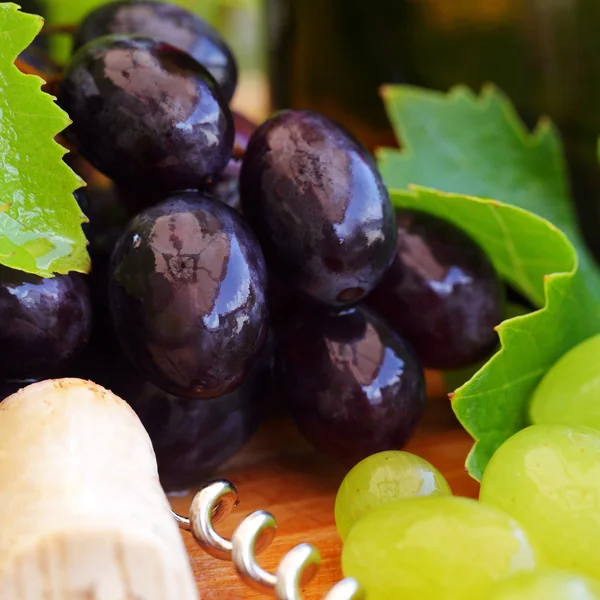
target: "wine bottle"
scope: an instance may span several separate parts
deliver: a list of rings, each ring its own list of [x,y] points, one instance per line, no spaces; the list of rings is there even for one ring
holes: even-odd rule
[[[380,85],[388,83],[406,83],[444,91],[457,84],[465,84],[477,91],[491,81],[508,95],[527,124],[532,127],[541,115],[547,115],[557,124],[563,137],[574,191],[584,232],[595,254],[600,257],[600,171],[596,150],[600,126],[600,1],[590,0],[268,0],[267,11],[270,46],[269,58],[274,108],[305,108],[319,111],[344,124],[370,148],[395,143],[378,91]]]

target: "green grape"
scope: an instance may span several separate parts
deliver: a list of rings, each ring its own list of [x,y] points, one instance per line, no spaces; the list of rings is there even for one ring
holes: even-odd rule
[[[600,582],[596,581],[571,573],[560,571],[542,570],[520,574],[505,581],[496,586],[490,594],[482,596],[480,600],[600,600]]]
[[[600,465],[600,431],[581,426],[548,425],[532,425],[516,434],[498,449],[489,463],[483,476],[480,494],[480,502],[502,508],[520,522],[542,547],[551,566],[577,571],[595,577],[600,573]]]
[[[352,528],[344,545],[342,555],[342,567],[345,575],[357,578],[364,587],[369,600],[397,600],[401,599],[438,600],[477,600],[498,581],[522,571],[535,569],[541,562],[540,554],[518,523],[502,511],[470,499],[447,496],[447,497],[407,499],[384,505],[368,513]]]
[[[452,494],[450,487],[439,471],[425,460],[413,454],[402,451],[385,451],[370,456],[360,462],[347,474],[338,491],[335,504],[335,519],[338,532],[341,538],[345,540],[352,527],[361,517],[374,508],[401,499],[419,496],[446,496]]]
[[[600,429],[600,363],[597,359],[600,355],[600,335],[596,335],[573,348],[552,366],[534,392],[530,407],[530,419],[535,424],[551,423],[569,425],[583,425]]]

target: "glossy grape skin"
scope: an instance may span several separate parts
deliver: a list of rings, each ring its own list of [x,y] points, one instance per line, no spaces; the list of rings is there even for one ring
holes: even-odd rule
[[[22,379],[51,377],[61,373],[78,355],[86,345],[92,327],[92,312],[88,288],[82,276],[77,274],[58,275],[52,278],[43,278],[0,266],[0,352],[2,356],[0,363],[0,379]]]
[[[353,525],[372,510],[398,500],[416,497],[432,497],[453,495],[450,487],[440,472],[432,465],[425,460],[411,453],[400,451],[386,451],[369,456],[353,467],[344,479],[337,493],[335,505],[335,518],[337,530],[342,540],[346,539]]]
[[[559,359],[547,372],[534,392],[530,407],[530,419],[535,424],[550,423],[568,425],[582,425],[600,429],[600,364],[598,360],[600,353],[600,335],[596,335],[577,345]]]
[[[318,449],[344,464],[352,466],[369,455],[382,451],[401,448],[411,435],[423,412],[425,401],[424,376],[417,361],[405,343],[375,316],[362,309],[352,308],[340,314],[322,312],[287,333],[280,339],[276,353],[278,383],[282,395],[289,402],[294,419],[303,435]]]
[[[171,45],[189,54],[209,71],[218,84],[226,101],[231,100],[237,85],[238,72],[235,59],[230,49],[217,31],[199,17],[173,4],[144,0],[112,2],[99,7],[87,15],[80,25],[74,37],[74,45],[76,49],[97,38],[113,34],[136,34],[148,36]]]
[[[490,593],[482,596],[480,600],[600,600],[600,582],[572,573],[564,571],[548,570],[537,570],[529,573],[523,573],[499,583]]]
[[[425,367],[436,369],[457,369],[466,367],[488,356],[498,344],[498,337],[494,329],[503,319],[503,289],[493,266],[481,248],[462,231],[452,224],[427,213],[404,209],[397,212],[397,249],[393,265],[369,299],[370,306],[386,319],[394,329],[411,343]]]
[[[219,202],[205,198],[199,193],[180,193],[161,204],[141,213],[131,221],[112,254],[109,291],[111,312],[120,342],[129,358],[149,380],[162,389],[178,396],[205,398],[220,396],[235,389],[255,364],[267,335],[268,315],[266,299],[266,269],[259,245],[248,227],[233,209]]]
[[[600,432],[583,426],[549,425],[532,425],[520,431],[507,440],[495,453],[487,466],[482,479],[480,498],[481,502],[504,509],[522,524],[541,546],[551,566],[597,577],[600,560],[600,548],[596,542],[600,537],[600,513],[597,500],[600,496]]]
[[[278,113],[259,127],[251,137],[243,162],[240,179],[240,192],[243,212],[257,234],[272,269],[283,281],[322,303],[334,307],[342,307],[359,301],[377,284],[393,260],[396,235],[393,212],[387,191],[371,155],[343,129],[323,116],[307,111],[288,110]]]
[[[179,190],[199,187],[209,178],[221,172],[231,157],[234,138],[234,128],[231,114],[214,81],[205,69],[185,53],[171,46],[143,37],[110,36],[94,40],[82,48],[72,57],[58,91],[58,104],[70,114],[73,123],[67,130],[68,139],[91,164],[118,183],[131,183],[139,187]]]
[[[378,508],[370,512],[353,527],[344,545],[342,555],[342,567],[344,575],[354,577],[360,581],[369,600],[397,600],[401,598],[427,600],[480,600],[499,581],[514,574],[536,568],[544,559],[535,544],[519,524],[502,511],[467,498],[450,497],[403,499]]]

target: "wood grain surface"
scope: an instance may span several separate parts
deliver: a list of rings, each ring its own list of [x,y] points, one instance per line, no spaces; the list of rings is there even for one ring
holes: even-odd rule
[[[250,513],[259,509],[267,510],[274,515],[278,524],[277,536],[269,548],[260,555],[260,564],[270,570],[274,569],[284,554],[297,543],[308,542],[319,548],[322,560],[318,574],[303,592],[306,600],[321,599],[334,583],[342,577],[339,561],[341,546],[334,524],[334,508],[335,496],[346,470],[314,451],[302,438],[289,419],[281,418],[265,424],[248,444],[216,475],[230,479],[237,487],[240,497],[239,507],[217,529],[224,535],[230,535],[241,520]],[[428,372],[427,376],[429,404],[426,416],[418,432],[405,449],[424,457],[441,470],[456,495],[477,497],[479,485],[466,474],[463,463],[473,442],[455,419],[446,396],[441,374]],[[266,597],[242,585],[231,563],[212,558],[199,549],[189,534],[183,533],[184,538],[203,600],[231,600]],[[260,123],[268,113],[268,87],[264,73],[243,73],[232,107]],[[185,515],[194,494],[192,493],[171,498],[173,509]]]
[[[231,515],[217,528],[223,535],[230,535],[238,523],[249,513],[258,509],[269,510],[275,517],[278,524],[277,536],[271,546],[260,555],[260,564],[270,570],[274,569],[283,555],[296,544],[307,541],[319,549],[322,559],[319,573],[304,591],[304,599],[321,599],[334,583],[342,577],[339,562],[341,543],[337,535],[334,522],[334,504],[336,492],[346,470],[315,452],[301,437],[289,419],[280,417],[265,424],[250,442],[217,474],[233,481],[239,491],[240,503]],[[472,441],[455,420],[447,399],[430,399],[426,417],[415,437],[405,449],[424,457],[440,469],[447,479],[456,495],[477,497],[478,484],[465,473],[464,461]],[[266,597],[245,587],[238,579],[231,563],[212,558],[198,548],[189,534],[183,535],[203,600],[261,598]],[[173,508],[181,514],[186,514],[193,494],[171,497]]]

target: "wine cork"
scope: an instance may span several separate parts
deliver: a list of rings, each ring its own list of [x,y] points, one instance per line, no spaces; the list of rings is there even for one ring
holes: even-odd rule
[[[77,378],[45,381],[28,386],[0,403],[0,599],[5,600],[196,600],[198,595],[181,536],[158,478],[156,461],[149,437],[133,410],[122,400],[101,386]]]

